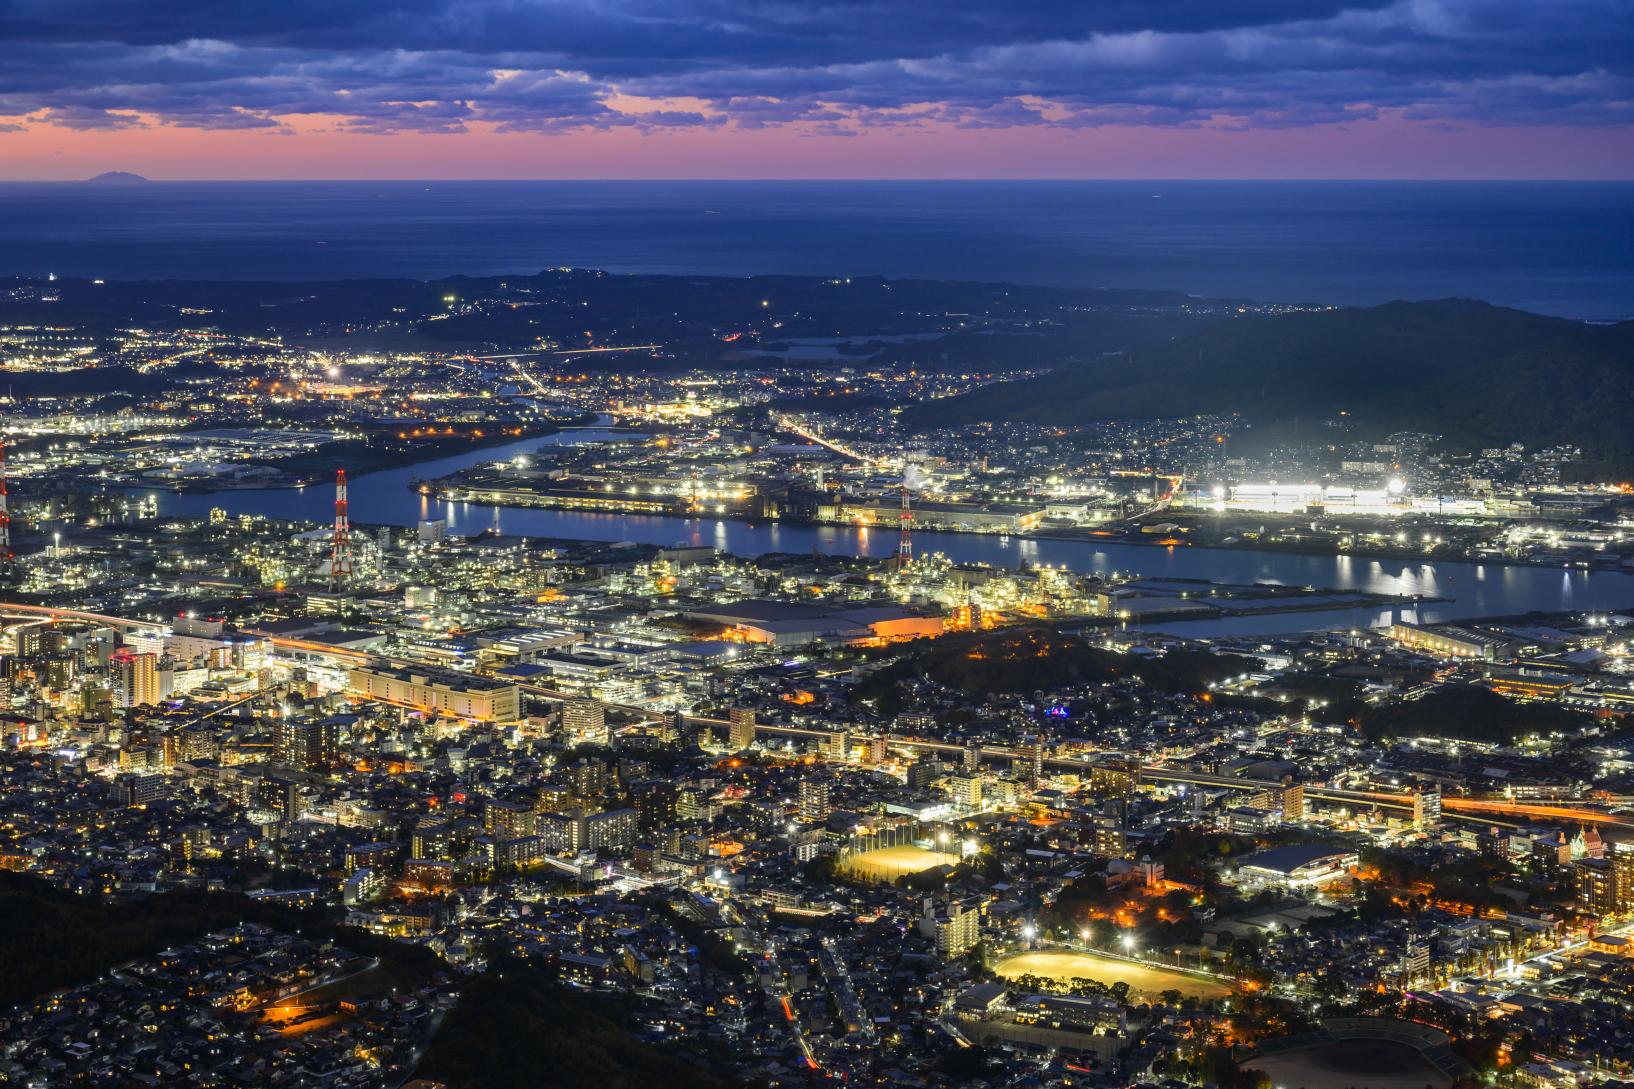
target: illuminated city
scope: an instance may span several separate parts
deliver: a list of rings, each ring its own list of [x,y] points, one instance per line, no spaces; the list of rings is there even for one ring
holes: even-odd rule
[[[73,3],[0,15],[0,509],[0,1086],[345,1089],[1627,1089],[1634,1084],[1634,206],[1628,11],[1567,0],[1554,11],[1454,0],[1435,5],[942,5],[437,1],[233,11]]]

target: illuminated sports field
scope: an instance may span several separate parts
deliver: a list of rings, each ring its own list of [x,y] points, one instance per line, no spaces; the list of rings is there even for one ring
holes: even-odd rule
[[[1304,1089],[1442,1089],[1451,1086],[1453,1081],[1411,1047],[1391,1041],[1347,1040],[1285,1053],[1257,1056],[1244,1061],[1243,1066],[1265,1072],[1275,1085],[1296,1086]]]
[[[957,865],[961,859],[954,853],[933,851],[911,845],[902,845],[864,852],[847,859],[843,864],[844,869],[866,880],[879,881],[891,881],[904,875],[916,873],[941,865]]]
[[[1068,984],[1072,979],[1090,979],[1109,986],[1120,981],[1126,982],[1134,993],[1153,995],[1172,989],[1184,995],[1205,998],[1222,997],[1231,994],[1231,987],[1225,983],[1180,972],[1133,963],[1085,952],[1040,951],[1016,954],[999,962],[994,971],[1007,980],[1030,975]]]

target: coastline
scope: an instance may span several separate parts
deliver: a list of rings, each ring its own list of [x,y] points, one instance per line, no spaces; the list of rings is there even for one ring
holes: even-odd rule
[[[113,483],[119,489],[147,489],[183,495],[196,495],[280,489],[296,490],[328,483],[334,478],[328,471],[311,475],[282,474],[276,477],[250,481],[219,483],[200,481],[151,481],[139,478]],[[486,435],[480,439],[466,439],[456,447],[427,452],[417,450],[411,465],[435,461],[469,452],[549,437],[577,426],[574,420],[561,423],[549,423],[523,428],[521,434],[502,434]],[[345,458],[345,470],[354,479],[368,474],[399,467],[400,451],[379,449],[360,458],[352,454]]]
[[[1090,545],[1103,544],[1157,549],[1230,552],[1259,552],[1328,558],[1351,557],[1373,561],[1391,561],[1412,564],[1433,564],[1438,562],[1531,569],[1548,569],[1557,565],[1510,558],[1483,558],[1455,555],[1427,555],[1422,553],[1326,549],[1254,541],[1232,544],[1143,539],[1142,535],[1110,536],[1089,529],[1079,530],[1001,532],[952,528],[938,525],[914,525],[917,531],[981,538],[1004,538],[1019,541],[1052,541]],[[794,517],[764,518],[728,511],[709,514],[711,520],[736,522],[753,527],[764,523],[803,527],[851,527],[854,523]],[[491,504],[461,499],[449,500],[440,480],[416,481],[416,486],[429,484],[436,499],[482,506],[498,506],[500,510],[576,512],[576,508],[562,504],[540,503]],[[1561,564],[1563,569],[1634,575],[1634,570],[1617,562],[1603,565]],[[650,516],[654,511],[611,511],[597,513]],[[663,512],[662,517],[693,518],[702,516],[681,512]],[[896,527],[879,526],[882,532]]]

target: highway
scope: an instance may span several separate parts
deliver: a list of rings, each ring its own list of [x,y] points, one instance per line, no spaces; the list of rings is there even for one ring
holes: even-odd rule
[[[784,429],[798,436],[849,459],[872,465],[883,464],[879,459],[863,454],[840,443],[830,440],[806,427],[791,416],[780,414],[773,417],[775,422]]]
[[[0,616],[9,618],[53,620],[79,620],[133,629],[164,630],[165,625],[154,622],[136,620],[75,610],[5,603],[0,603]]]
[[[1511,817],[1525,821],[1583,823],[1634,830],[1634,817],[1620,816],[1595,809],[1556,804],[1517,802],[1505,799],[1487,799],[1443,794],[1442,809],[1452,819],[1468,819],[1483,823],[1510,823],[1498,818]],[[1141,765],[1139,781],[1258,792],[1274,784],[1159,765]],[[1414,808],[1411,793],[1357,791],[1308,785],[1304,792],[1308,799],[1338,804],[1410,811]],[[889,746],[920,752],[962,756],[964,749],[961,745],[886,734],[884,739]],[[768,725],[758,725],[757,735],[797,738],[820,741],[835,734],[828,730]],[[1022,757],[1014,748],[987,745],[981,749],[984,762],[1007,762]],[[1087,760],[1047,756],[1045,767],[1082,772],[1092,765]],[[695,719],[698,724],[723,727],[728,724],[719,720]]]
[[[1443,794],[1441,807],[1448,818],[1486,824],[1509,824],[1513,821],[1593,825],[1634,831],[1634,816],[1617,815],[1599,809],[1547,801],[1527,802]],[[1139,781],[1247,791],[1265,790],[1269,783],[1158,765],[1140,766]],[[164,630],[163,624],[74,610],[0,602],[0,617],[77,620],[152,631]],[[1339,804],[1411,811],[1414,802],[1410,793],[1356,791],[1307,785],[1304,793],[1310,800]],[[426,668],[424,663],[275,636],[268,641],[282,649],[325,654],[361,665],[386,665],[395,668]],[[965,746],[887,733],[882,740],[895,749],[962,757]],[[756,737],[795,739],[822,742],[844,731],[757,723]],[[1010,762],[1023,755],[1012,747],[986,745],[980,751],[985,762]],[[1044,765],[1053,769],[1082,772],[1093,765],[1085,759],[1046,756]],[[560,700],[577,697],[576,693],[525,683],[516,683],[521,690],[550,699]],[[685,715],[691,724],[717,730],[729,727],[727,720]],[[607,709],[640,718],[650,717],[651,709],[610,703]]]

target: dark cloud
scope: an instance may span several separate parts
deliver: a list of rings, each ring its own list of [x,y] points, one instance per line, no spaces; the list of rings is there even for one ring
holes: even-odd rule
[[[509,131],[560,131],[580,128],[802,125],[813,133],[853,133],[865,127],[950,124],[968,127],[1166,125],[1296,126],[1366,119],[1388,110],[1430,124],[1626,125],[1634,121],[1634,7],[1625,0],[1242,0],[554,0],[287,0],[264,4],[180,0],[0,0],[0,118],[32,117],[80,129],[130,126],[142,114],[164,123],[209,128],[275,128],[320,115],[356,132],[459,131],[478,123]]]

